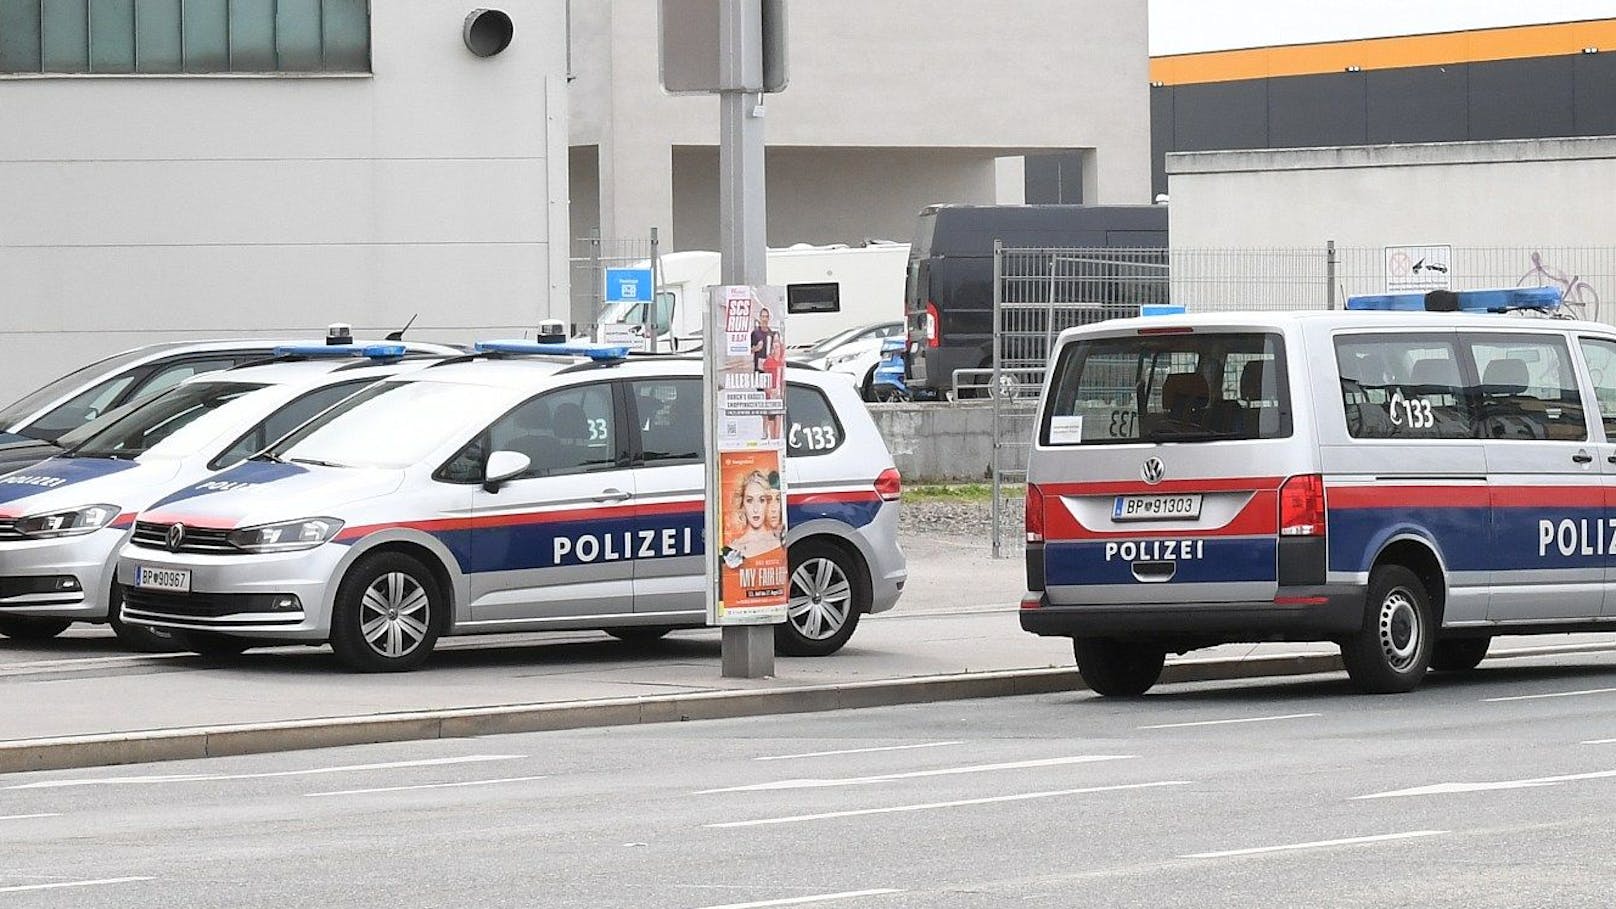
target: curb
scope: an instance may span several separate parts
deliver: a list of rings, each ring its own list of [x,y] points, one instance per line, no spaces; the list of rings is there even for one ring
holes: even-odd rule
[[[762,690],[703,692],[543,704],[528,704],[313,719],[273,723],[199,727],[0,742],[0,773],[92,767],[367,744],[824,711],[1085,690],[1076,668],[1061,667],[935,676]],[[1184,661],[1167,665],[1160,681],[1167,683],[1321,673],[1341,669],[1339,655],[1308,654],[1233,660]]]

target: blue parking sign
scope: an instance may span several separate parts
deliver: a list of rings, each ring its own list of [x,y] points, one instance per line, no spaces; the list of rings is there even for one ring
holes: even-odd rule
[[[605,302],[650,302],[653,298],[653,277],[651,269],[607,268]]]

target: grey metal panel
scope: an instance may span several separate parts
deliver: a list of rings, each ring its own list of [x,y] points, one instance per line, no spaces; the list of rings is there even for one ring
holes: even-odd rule
[[[1576,135],[1616,135],[1616,53],[1583,54],[1574,58],[1573,120]]]
[[[1366,140],[1365,74],[1358,72],[1342,72],[1270,80],[1268,85],[1269,133],[1270,147],[1303,147],[1364,144]]]
[[[1575,57],[1559,56],[1518,60],[1481,62],[1469,64],[1469,138],[1473,140],[1573,135],[1572,100]]]
[[[1463,65],[1413,67],[1365,72],[1367,121],[1366,126],[1367,142],[1372,144],[1413,142],[1460,141],[1468,139],[1468,67]]]
[[[1057,155],[1028,155],[1024,160],[1024,182],[1025,202],[1029,204],[1041,204],[1058,203],[1060,199],[1060,165]]]
[[[1176,93],[1176,87],[1158,85],[1150,87],[1150,114],[1152,177],[1152,197],[1169,191],[1165,167],[1165,153],[1177,150],[1174,135],[1174,109]]]
[[[1178,86],[1175,94],[1173,117],[1176,151],[1259,148],[1268,147],[1268,79]]]

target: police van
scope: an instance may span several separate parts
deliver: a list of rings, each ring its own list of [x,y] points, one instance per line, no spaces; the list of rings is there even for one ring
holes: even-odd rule
[[[194,651],[231,654],[261,641],[330,643],[342,662],[365,671],[407,670],[422,664],[441,635],[596,628],[635,642],[705,623],[703,384],[699,359],[627,356],[624,347],[500,342],[480,345],[481,352],[364,389],[247,463],[171,493],[139,515],[119,563],[124,622],[177,631]],[[790,618],[776,629],[776,649],[791,655],[829,655],[846,643],[863,614],[892,608],[906,580],[905,560],[896,542],[900,481],[890,455],[852,385],[839,375],[788,368],[787,502],[773,499],[756,518],[784,531],[790,570]]]
[[[1559,302],[1552,288],[1433,295],[1434,312],[1419,295],[1354,298],[1347,312],[1203,314],[1120,320],[1069,330],[1060,335],[1040,408],[1026,488],[1027,579],[1020,624],[1034,634],[1071,637],[1083,681],[1101,695],[1139,695],[1158,681],[1165,655],[1230,642],[1338,641],[1351,682],[1363,692],[1407,692],[1430,670],[1469,670],[1483,660],[1493,635],[1616,630],[1616,447],[1616,330],[1605,324],[1530,316]]]
[[[113,582],[117,550],[129,538],[136,513],[176,486],[199,481],[250,456],[341,399],[382,378],[426,365],[422,358],[407,358],[405,344],[283,346],[258,364],[205,373],[115,410],[67,438],[74,442],[49,460],[0,476],[0,635],[28,641],[55,637],[75,622],[107,623],[125,645],[142,650],[174,649],[169,634],[120,622],[119,593]]]

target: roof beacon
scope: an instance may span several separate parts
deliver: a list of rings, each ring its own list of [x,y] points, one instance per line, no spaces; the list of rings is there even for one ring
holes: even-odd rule
[[[348,344],[304,345],[285,345],[273,349],[273,357],[293,357],[315,359],[364,358],[379,360],[395,360],[404,357],[407,351],[405,345],[388,343],[362,345],[349,343]]]
[[[475,350],[481,353],[514,355],[531,354],[578,357],[585,357],[592,360],[601,361],[626,359],[629,350],[628,346],[586,343],[549,343],[525,340],[499,340],[476,342]]]
[[[558,319],[545,319],[538,323],[536,340],[540,343],[564,343],[567,339],[566,323]]]
[[[1416,311],[1486,313],[1501,313],[1519,310],[1549,312],[1558,309],[1562,303],[1560,291],[1553,287],[1519,287],[1499,289],[1460,291],[1435,290],[1428,293],[1414,293],[1349,296],[1345,309],[1363,311]]]
[[[327,345],[352,345],[354,341],[351,325],[339,322],[330,324],[327,329],[326,341]]]

